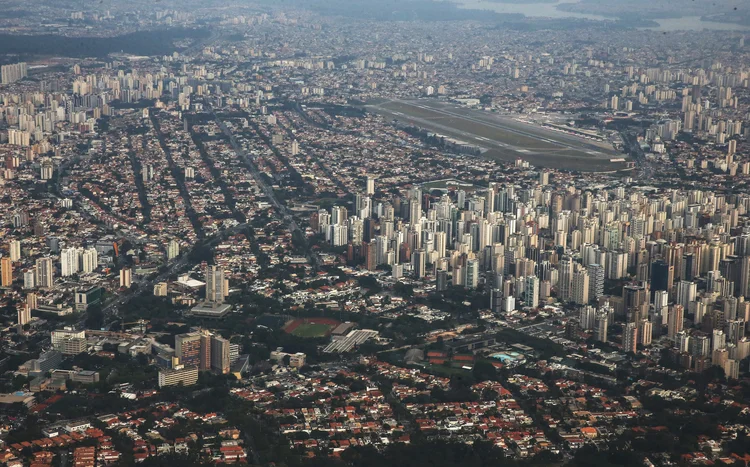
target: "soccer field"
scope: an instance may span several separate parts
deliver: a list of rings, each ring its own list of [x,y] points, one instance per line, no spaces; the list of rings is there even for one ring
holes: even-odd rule
[[[290,334],[300,337],[312,338],[317,337],[325,337],[328,333],[332,326],[324,324],[304,323],[296,327]]]

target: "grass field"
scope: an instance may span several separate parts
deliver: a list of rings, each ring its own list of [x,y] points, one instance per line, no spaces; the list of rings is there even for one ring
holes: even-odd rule
[[[307,338],[315,338],[328,336],[332,330],[342,323],[334,319],[321,317],[314,317],[312,318],[299,318],[287,322],[283,329],[287,333],[298,337]]]
[[[330,325],[325,324],[303,323],[296,327],[291,333],[293,336],[308,338],[325,337],[331,329]]]
[[[470,372],[470,370],[467,370],[460,367],[453,366],[449,366],[430,364],[426,364],[424,367],[426,372],[440,376],[449,378],[456,375],[464,375]]]

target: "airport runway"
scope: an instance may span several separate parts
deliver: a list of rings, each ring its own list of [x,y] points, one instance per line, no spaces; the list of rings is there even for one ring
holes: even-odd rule
[[[616,152],[609,145],[562,133],[553,131],[531,123],[520,122],[508,117],[499,116],[482,111],[463,108],[436,101],[420,100],[402,101],[397,99],[367,106],[367,110],[473,144],[486,150],[483,155],[487,157],[512,161],[519,157],[529,161],[532,165],[588,171],[611,170],[623,167],[624,163],[610,162],[614,158],[620,158],[625,155]]]

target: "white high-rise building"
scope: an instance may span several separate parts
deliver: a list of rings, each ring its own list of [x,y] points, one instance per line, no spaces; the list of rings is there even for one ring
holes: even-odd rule
[[[596,314],[595,318],[594,335],[595,340],[602,342],[607,342],[608,325],[609,321],[608,313],[604,310],[599,310]]]
[[[34,289],[36,286],[36,268],[26,271],[23,275],[24,285],[24,289]]]
[[[726,335],[723,330],[718,329],[714,329],[712,335],[712,352],[718,350],[726,348]]]
[[[538,277],[534,276],[527,276],[525,279],[525,284],[523,297],[525,305],[536,309],[539,305],[539,298],[540,282]]]
[[[89,248],[81,253],[80,258],[80,271],[85,274],[93,272],[98,266],[98,253],[96,248]]]
[[[17,240],[13,240],[9,242],[9,254],[11,261],[16,262],[20,260],[21,256],[21,242]]]
[[[663,322],[660,324],[666,324],[667,312],[668,305],[669,301],[669,295],[668,291],[664,290],[656,290],[654,293],[654,312],[663,318]]]
[[[119,283],[121,288],[130,288],[132,285],[132,269],[128,268],[120,269]]]
[[[746,324],[744,320],[731,320],[726,323],[726,332],[728,340],[733,344],[737,344],[742,337],[744,337]]]
[[[686,309],[689,307],[690,302],[694,301],[697,294],[697,284],[694,282],[683,280],[678,283],[677,288],[676,303]]]
[[[670,340],[674,340],[678,333],[682,331],[684,324],[684,316],[683,314],[684,310],[682,306],[678,305],[675,305],[669,308],[668,317],[668,337]]]
[[[358,214],[362,219],[366,219],[372,217],[372,200],[369,196],[361,197],[361,205]]]
[[[36,268],[35,286],[42,288],[52,288],[54,284],[54,266],[50,257],[36,259]]]
[[[598,300],[604,293],[604,285],[605,273],[603,265],[592,263],[587,266],[587,270],[589,277],[589,300]]]
[[[18,325],[23,326],[30,322],[31,318],[31,308],[29,304],[25,303],[18,306],[17,314],[18,320]]]
[[[573,282],[574,260],[569,256],[564,256],[560,261],[558,265],[559,272],[558,279],[558,297],[560,301],[565,302],[572,300],[572,286]]]
[[[333,206],[331,214],[331,224],[336,225],[345,225],[347,218],[347,211],[346,207],[342,206]]]
[[[216,266],[208,266],[206,273],[206,302],[213,304],[222,304],[228,292],[228,284],[224,276],[224,271],[220,268]]]
[[[27,77],[28,73],[27,64],[24,62],[14,64],[4,65],[0,68],[0,82],[5,85],[7,84],[11,84],[24,78]]]
[[[446,232],[435,232],[434,237],[434,250],[436,251],[439,258],[442,258],[446,256],[447,240],[447,236]]]
[[[589,281],[590,279],[587,270],[584,269],[576,271],[573,276],[572,293],[572,301],[579,305],[584,305],[588,303],[589,299]]]
[[[172,260],[176,258],[180,255],[180,246],[178,241],[174,239],[169,241],[167,248],[167,259]]]
[[[639,325],[638,332],[638,339],[641,344],[645,346],[651,345],[653,333],[653,324],[647,319],[643,319]]]
[[[67,248],[62,250],[60,255],[61,269],[61,273],[62,277],[68,277],[73,275],[79,272],[79,250],[76,248]]]
[[[425,277],[426,271],[426,251],[423,249],[417,249],[412,256],[412,267],[416,278],[420,279]]]
[[[25,131],[17,129],[8,129],[8,144],[18,146],[28,147],[31,142],[31,134],[29,131]]]
[[[476,289],[478,285],[479,267],[479,262],[474,259],[467,261],[466,270],[466,278],[465,287],[472,289]]]
[[[364,225],[361,219],[355,216],[348,218],[349,225],[348,230],[349,239],[353,245],[358,246],[362,244],[364,232]]]
[[[41,180],[51,180],[54,175],[54,164],[51,159],[46,159],[41,162],[40,167],[40,176]]]
[[[579,325],[582,330],[590,330],[594,329],[596,322],[597,309],[592,306],[585,306],[580,309],[579,314]]]
[[[331,214],[324,210],[318,210],[318,233],[322,233],[327,235],[329,227],[331,223]]]
[[[333,246],[343,246],[347,244],[348,240],[348,225],[343,225],[333,224],[328,226],[328,239]]]

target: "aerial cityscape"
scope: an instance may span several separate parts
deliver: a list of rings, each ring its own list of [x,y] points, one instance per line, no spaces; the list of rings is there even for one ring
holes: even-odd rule
[[[750,5],[746,0],[401,0],[99,0],[0,0],[0,467],[182,466],[237,465],[292,467],[543,466],[631,466],[750,465]]]

